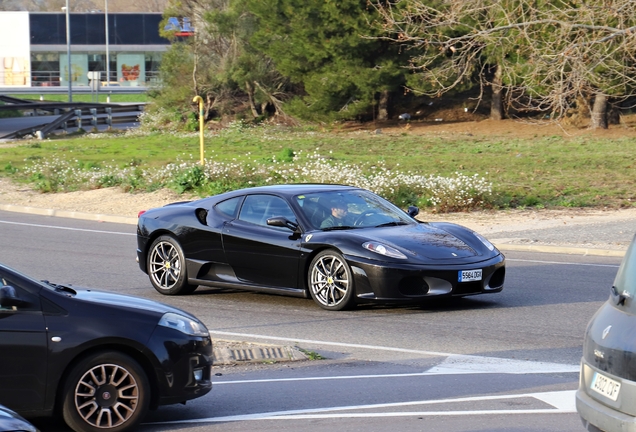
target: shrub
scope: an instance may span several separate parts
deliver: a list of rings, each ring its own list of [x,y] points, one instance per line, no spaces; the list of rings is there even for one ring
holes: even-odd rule
[[[35,161],[20,173],[34,183],[39,191],[48,192],[107,187],[119,185],[125,190],[154,190],[164,187],[170,187],[179,193],[192,192],[202,195],[209,195],[250,186],[291,183],[322,183],[351,185],[371,190],[402,207],[417,205],[440,212],[461,211],[492,205],[492,184],[477,174],[470,176],[457,172],[452,177],[430,176],[388,169],[383,163],[351,165],[315,153],[311,154],[295,153],[291,148],[285,148],[278,157],[268,161],[255,161],[244,163],[207,160],[204,166],[191,159],[168,164],[159,168],[142,168],[135,159],[124,168],[55,158]]]

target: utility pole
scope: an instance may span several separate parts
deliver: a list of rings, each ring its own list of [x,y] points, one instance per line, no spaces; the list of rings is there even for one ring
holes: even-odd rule
[[[105,27],[106,49],[106,85],[109,86],[110,84],[110,69],[109,46],[109,30],[108,7],[108,0],[105,0]]]
[[[68,76],[68,101],[72,103],[72,83],[71,58],[71,51],[70,47],[71,43],[70,30],[70,19],[69,4],[69,0],[66,0],[65,13],[66,11],[66,34],[67,44]]]

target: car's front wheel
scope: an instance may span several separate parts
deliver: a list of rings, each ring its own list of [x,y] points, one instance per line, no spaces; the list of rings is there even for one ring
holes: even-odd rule
[[[148,410],[150,399],[150,386],[145,372],[135,360],[125,354],[116,352],[99,352],[82,359],[71,371],[64,385],[62,412],[64,420],[75,432],[95,432],[99,431],[116,432],[126,431],[138,424],[143,418]]]
[[[354,305],[354,290],[352,274],[349,266],[342,255],[336,251],[332,250],[326,250],[317,254],[312,261],[310,267],[308,277],[308,283],[311,296],[318,305],[327,310],[343,310],[349,308]]]
[[[160,236],[152,243],[148,257],[147,267],[150,280],[155,289],[162,294],[167,295],[176,295],[189,294],[196,290],[197,286],[188,284],[187,279],[186,263],[184,253],[178,242],[173,238],[169,236]]]

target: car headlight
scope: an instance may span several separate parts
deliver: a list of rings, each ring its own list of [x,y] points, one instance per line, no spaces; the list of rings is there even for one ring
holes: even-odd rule
[[[390,246],[377,242],[367,242],[362,245],[365,249],[384,256],[401,259],[407,259],[407,256],[398,250]]]
[[[491,242],[481,235],[475,232],[474,231],[474,235],[491,251],[492,251],[496,248],[495,247]]]
[[[209,336],[209,331],[203,324],[190,318],[174,313],[165,313],[159,322],[158,325],[177,330],[187,335],[205,337]]]

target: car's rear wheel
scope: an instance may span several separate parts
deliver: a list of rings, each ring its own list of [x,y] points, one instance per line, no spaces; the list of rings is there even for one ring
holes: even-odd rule
[[[82,359],[71,371],[64,385],[62,412],[64,420],[75,432],[95,432],[99,431],[118,432],[126,431],[138,424],[143,418],[148,410],[150,399],[150,386],[145,372],[135,360],[125,354],[116,352],[99,352]]]
[[[343,310],[349,308],[354,305],[354,290],[352,274],[349,266],[341,254],[333,250],[327,250],[319,253],[315,256],[310,265],[308,277],[308,282],[310,293],[314,301],[321,307],[328,310]]]
[[[159,292],[166,295],[179,295],[192,293],[197,287],[197,285],[188,284],[185,256],[181,247],[175,239],[169,236],[160,236],[152,243],[148,257],[147,267],[150,280],[155,289]]]

